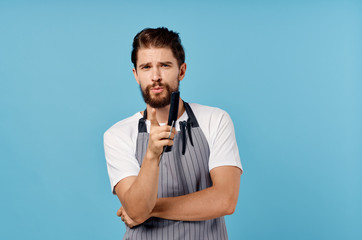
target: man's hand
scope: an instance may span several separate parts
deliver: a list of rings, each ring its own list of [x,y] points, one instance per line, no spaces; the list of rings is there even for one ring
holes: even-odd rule
[[[170,135],[171,127],[167,125],[163,126],[160,126],[156,118],[156,109],[150,109],[150,116],[151,126],[148,147],[138,176],[130,176],[123,179],[116,184],[115,191],[122,204],[124,210],[127,210],[127,215],[130,219],[139,224],[147,220],[155,205],[157,200],[159,169],[158,162],[159,164],[160,156],[163,151],[163,147],[167,145],[170,146],[173,144],[173,139],[176,133],[174,128]]]
[[[148,154],[153,157],[160,159],[159,158],[163,151],[163,147],[166,146],[172,146],[173,144],[173,140],[176,133],[176,131],[174,127],[170,135],[171,128],[172,127],[167,125],[161,126],[160,126],[156,118],[156,110],[152,108],[151,111],[149,121],[150,119],[151,124],[149,140],[148,147],[146,154]]]
[[[121,217],[121,219],[127,226],[131,228],[137,225],[141,224],[141,222],[139,223],[136,222],[131,219],[126,212],[123,207],[122,205],[117,212],[117,216]]]

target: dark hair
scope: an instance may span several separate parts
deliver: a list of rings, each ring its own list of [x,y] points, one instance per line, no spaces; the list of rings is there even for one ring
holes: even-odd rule
[[[185,55],[183,47],[181,43],[181,40],[178,33],[171,31],[164,27],[158,28],[146,28],[139,32],[134,38],[133,43],[133,47],[131,55],[131,60],[136,70],[137,58],[137,53],[140,48],[146,48],[153,47],[160,48],[167,47],[171,49],[174,56],[177,59],[179,67],[185,62]]]

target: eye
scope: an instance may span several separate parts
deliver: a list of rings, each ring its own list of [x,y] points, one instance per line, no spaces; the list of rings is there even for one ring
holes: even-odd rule
[[[169,67],[169,65],[167,64],[162,64],[162,67]]]
[[[150,67],[146,65],[147,66],[144,66],[140,69],[149,69]]]

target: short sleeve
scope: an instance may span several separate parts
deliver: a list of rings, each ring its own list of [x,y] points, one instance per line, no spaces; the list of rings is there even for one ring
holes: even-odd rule
[[[132,141],[124,136],[115,136],[108,131],[104,133],[104,146],[105,156],[107,164],[107,168],[113,194],[115,194],[114,188],[117,183],[121,180],[129,176],[137,176],[140,170],[139,164],[135,156],[134,146],[132,146]]]
[[[239,168],[243,171],[242,166],[240,160],[239,152],[235,136],[234,127],[233,123],[229,115],[225,111],[221,110],[223,112],[212,119],[211,126],[213,126],[213,134],[210,133],[211,140],[210,145],[209,170],[221,166],[235,166]]]

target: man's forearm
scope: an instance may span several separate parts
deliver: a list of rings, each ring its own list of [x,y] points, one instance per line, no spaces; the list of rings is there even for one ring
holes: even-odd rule
[[[140,172],[136,179],[127,191],[125,195],[124,200],[122,203],[125,209],[130,217],[137,222],[142,222],[146,220],[156,203],[157,198],[159,169],[157,160],[153,159],[154,158],[146,153]]]
[[[181,196],[177,197],[163,198],[157,199],[156,205],[152,211],[151,216],[167,219],[173,220],[192,221],[201,221],[215,218],[230,214],[234,212],[237,200],[229,197],[231,195],[224,194],[218,189],[214,186],[204,189],[204,190]]]

